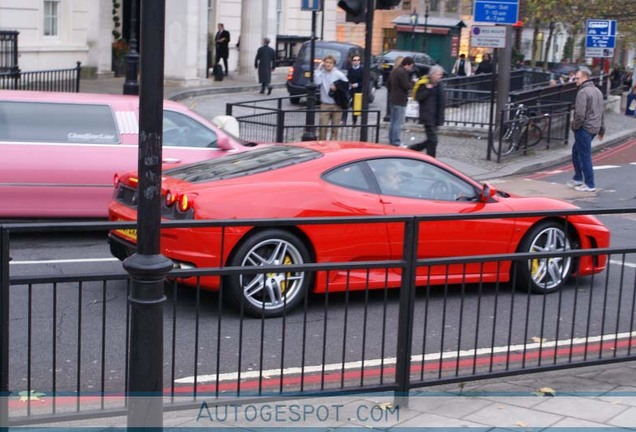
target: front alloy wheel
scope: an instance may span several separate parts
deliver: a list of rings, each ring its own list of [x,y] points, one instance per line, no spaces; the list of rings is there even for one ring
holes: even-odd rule
[[[251,273],[229,276],[229,298],[233,305],[239,309],[242,307],[247,315],[258,317],[273,317],[280,316],[297,306],[303,299],[310,285],[312,277],[308,272],[286,271],[282,270],[263,273]],[[286,231],[280,230],[266,230],[255,234],[251,236],[237,248],[230,261],[231,266],[251,267],[296,265],[310,262],[310,255],[305,246],[297,237]]]
[[[573,268],[573,259],[569,256],[556,256],[532,259],[518,264],[517,283],[521,286],[528,286],[531,291],[537,293],[546,293],[558,290],[568,280]],[[526,234],[519,247],[519,252],[535,252],[540,253],[571,251],[571,243],[562,223],[550,222],[542,222],[535,226]]]

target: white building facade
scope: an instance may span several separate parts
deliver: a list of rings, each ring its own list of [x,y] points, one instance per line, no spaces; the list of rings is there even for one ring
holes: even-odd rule
[[[166,0],[165,51],[165,79],[179,80],[187,82],[205,78],[208,61],[208,40],[214,36],[218,23],[223,23],[231,35],[229,62],[230,72],[247,74],[253,73],[253,62],[256,51],[261,45],[263,37],[269,37],[274,43],[277,34],[309,36],[311,32],[311,12],[301,10],[301,0]],[[98,75],[111,74],[113,30],[121,31],[129,23],[124,23],[124,6],[141,0],[0,0],[0,30],[14,30],[19,32],[19,67],[24,71],[75,67],[75,62],[80,61],[83,66],[94,68]],[[321,34],[325,39],[334,39],[336,35],[336,0],[325,0],[325,11],[319,22]],[[120,26],[114,26],[118,19]]]

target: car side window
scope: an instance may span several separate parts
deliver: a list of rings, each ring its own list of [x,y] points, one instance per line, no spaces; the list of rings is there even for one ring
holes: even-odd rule
[[[410,198],[444,201],[455,201],[462,200],[471,201],[476,199],[477,193],[473,185],[436,165],[420,160],[404,158],[383,158],[368,161],[377,183],[378,187],[381,194]]]
[[[116,144],[120,142],[119,134],[111,108],[105,105],[37,102],[3,101],[0,104],[0,141],[29,142],[47,142],[93,144]]]
[[[163,146],[182,147],[213,148],[217,148],[217,135],[215,131],[209,128],[190,117],[179,112],[164,110],[163,125]]]
[[[363,167],[363,163],[355,163],[336,168],[328,172],[323,175],[323,180],[336,185],[351,189],[363,191],[372,192],[373,188],[364,173]]]

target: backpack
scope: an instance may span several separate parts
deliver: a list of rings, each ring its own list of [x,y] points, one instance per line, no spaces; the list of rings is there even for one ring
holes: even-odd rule
[[[428,75],[423,75],[417,80],[413,86],[411,98],[412,97],[413,100],[417,100],[416,96],[418,90],[421,85],[425,85],[429,83],[429,79]]]

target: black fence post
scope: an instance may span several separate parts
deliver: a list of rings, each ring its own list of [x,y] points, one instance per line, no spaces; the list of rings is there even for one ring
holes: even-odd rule
[[[75,71],[76,71],[75,82],[75,92],[78,93],[80,92],[80,88],[81,70],[81,62],[77,60]]]
[[[165,10],[165,0],[142,0],[141,15],[141,70],[142,76],[140,92],[138,169],[139,175],[139,200],[137,218],[137,252],[122,263],[131,276],[132,282],[128,301],[130,309],[130,331],[129,346],[127,427],[132,428],[163,428],[163,311],[165,300],[163,289],[164,278],[172,266],[171,261],[160,254],[161,204],[161,171],[162,149]]]
[[[276,114],[277,119],[276,122],[276,142],[279,143],[283,143],[284,141],[285,119],[285,113],[282,109],[278,108]]]
[[[0,430],[7,430],[8,424],[9,380],[9,309],[10,291],[9,286],[10,282],[9,273],[9,230],[0,225],[0,328]]]
[[[306,128],[301,138],[302,141],[312,141],[317,140],[315,126],[316,104],[316,92],[317,86],[314,82],[314,74],[315,64],[314,66],[315,52],[316,26],[316,11],[312,11],[312,19],[310,53],[311,58],[310,63],[310,71],[309,83],[306,87],[307,89],[307,99]]]
[[[397,390],[395,396],[395,406],[408,407],[408,394],[410,387],[410,377],[413,329],[413,322],[415,295],[415,275],[417,268],[417,258],[419,222],[416,218],[411,218],[405,222],[404,233],[403,256],[404,266],[402,270],[402,277],[400,290],[396,368],[396,380]]]

